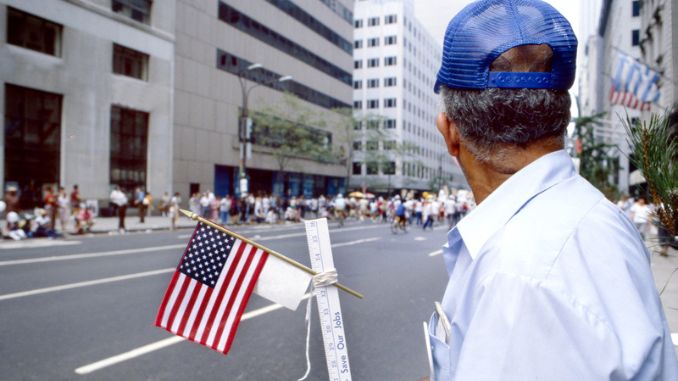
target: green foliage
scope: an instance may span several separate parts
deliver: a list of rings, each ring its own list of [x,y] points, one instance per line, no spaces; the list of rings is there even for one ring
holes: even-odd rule
[[[628,135],[628,141],[633,151],[632,161],[642,172],[647,182],[649,194],[652,202],[657,206],[656,213],[660,221],[673,236],[678,235],[678,143],[675,135],[673,134],[668,113],[662,115],[652,114],[649,121],[639,121],[634,123],[627,115],[623,122]]]
[[[270,154],[276,159],[280,171],[288,170],[292,159],[305,159],[324,162],[333,162],[331,143],[322,135],[322,130],[314,127],[325,127],[325,121],[314,112],[302,104],[300,100],[292,95],[286,94],[283,104],[265,108],[251,115],[255,125],[255,144],[269,148]]]
[[[619,170],[618,158],[609,153],[616,145],[596,142],[594,136],[594,128],[602,124],[602,119],[606,114],[605,112],[587,116],[582,116],[575,119],[575,136],[580,145],[580,149],[577,150],[576,155],[580,160],[580,175],[586,179],[597,188],[609,199],[613,200],[617,198],[619,194],[618,188],[614,184],[611,179]]]

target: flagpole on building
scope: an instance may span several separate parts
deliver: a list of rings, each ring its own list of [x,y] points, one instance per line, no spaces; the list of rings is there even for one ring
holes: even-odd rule
[[[318,275],[318,273],[310,268],[282,254],[272,250],[245,237],[239,234],[227,229],[220,225],[206,219],[192,212],[180,208],[181,213],[194,220],[210,226],[236,238],[241,240],[266,252],[299,269],[300,269],[313,276]],[[345,286],[337,282],[334,285],[338,288],[358,298],[362,299],[364,296],[360,293]]]

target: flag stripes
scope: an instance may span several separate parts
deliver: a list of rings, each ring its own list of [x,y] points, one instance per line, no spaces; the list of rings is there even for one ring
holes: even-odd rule
[[[175,334],[209,347],[224,354],[228,353],[244,310],[267,258],[268,253],[249,244],[203,224],[199,224],[186,250],[179,266],[173,275],[156,317],[155,324]]]
[[[632,109],[650,110],[652,104],[658,102],[661,96],[659,84],[660,74],[626,54],[619,52],[616,58],[614,71],[612,77],[609,99],[611,105],[619,104]]]

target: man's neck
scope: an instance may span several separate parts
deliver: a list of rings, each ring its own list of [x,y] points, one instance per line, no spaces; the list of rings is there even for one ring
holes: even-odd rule
[[[544,144],[535,144],[524,149],[518,148],[511,149],[506,156],[508,159],[502,161],[502,163],[482,162],[477,160],[473,154],[462,145],[458,159],[461,167],[470,186],[477,204],[479,204],[486,198],[496,189],[515,173],[541,157],[552,152],[562,149],[562,145]]]

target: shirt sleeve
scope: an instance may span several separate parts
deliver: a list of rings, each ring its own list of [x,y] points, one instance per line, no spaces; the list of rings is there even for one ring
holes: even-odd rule
[[[534,280],[507,274],[495,274],[482,290],[467,331],[459,348],[459,355],[454,377],[456,381],[482,381],[497,380],[510,381],[543,380],[555,381],[564,380],[622,380],[617,372],[621,356],[615,337],[607,323],[588,313],[585,307],[565,295],[544,288]]]

